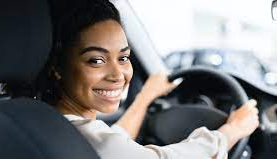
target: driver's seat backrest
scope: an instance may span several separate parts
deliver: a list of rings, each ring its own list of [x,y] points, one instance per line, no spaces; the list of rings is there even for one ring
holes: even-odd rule
[[[7,88],[22,84],[23,86],[31,84],[35,79],[46,61],[51,47],[52,35],[51,17],[50,19],[49,6],[47,0],[1,0],[0,5],[0,15],[1,19],[0,24],[0,80],[1,86],[6,86],[0,88],[0,158],[7,159],[19,159],[17,158],[30,159],[98,159],[98,156],[92,147],[73,125],[68,121],[51,106],[37,100],[22,97],[20,98],[12,98],[14,97],[1,89],[7,87]],[[19,92],[11,92],[16,94],[20,96]]]

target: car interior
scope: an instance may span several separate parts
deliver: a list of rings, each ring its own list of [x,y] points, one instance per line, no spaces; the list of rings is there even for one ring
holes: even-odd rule
[[[186,137],[195,129],[202,126],[206,126],[210,129],[216,129],[226,121],[228,115],[240,105],[250,99],[257,99],[260,113],[260,127],[250,136],[239,141],[229,154],[229,159],[272,159],[277,157],[277,113],[276,100],[277,93],[269,88],[250,79],[245,78],[243,73],[230,71],[227,63],[218,67],[207,63],[204,56],[210,53],[206,50],[193,50],[193,59],[189,64],[181,60],[190,56],[191,52],[179,51],[164,60],[158,54],[152,41],[139,18],[127,0],[111,0],[119,10],[123,22],[123,26],[132,50],[131,59],[134,71],[134,75],[129,87],[126,99],[122,100],[119,110],[113,114],[99,114],[98,118],[110,125],[116,122],[132,102],[149,75],[155,72],[163,70],[172,70],[168,78],[171,82],[182,78],[182,83],[173,91],[166,96],[156,99],[151,105],[148,111],[138,137],[136,141],[143,145],[150,144],[165,145],[180,141]],[[36,89],[36,80],[46,61],[51,48],[53,38],[52,31],[52,8],[67,2],[60,0],[2,0],[0,8],[1,21],[0,26],[0,46],[1,50],[0,67],[0,152],[1,158],[13,159],[19,158],[80,159],[98,159],[99,157],[95,151],[73,125],[68,121],[51,106],[41,101],[39,93]],[[238,58],[246,58],[237,53]],[[218,54],[224,54],[212,50]]]

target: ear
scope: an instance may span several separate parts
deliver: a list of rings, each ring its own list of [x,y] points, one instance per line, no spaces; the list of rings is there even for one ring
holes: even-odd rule
[[[54,66],[51,66],[51,70],[53,73],[56,80],[60,80],[62,77],[60,73],[56,70]]]

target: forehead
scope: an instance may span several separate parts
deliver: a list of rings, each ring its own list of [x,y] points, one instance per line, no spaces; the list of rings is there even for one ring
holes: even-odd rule
[[[93,45],[105,47],[111,47],[115,45],[121,44],[122,46],[125,45],[126,47],[127,43],[127,39],[123,30],[121,26],[117,21],[113,20],[107,20],[99,22],[98,22],[91,26],[86,29],[80,33],[80,38],[79,36],[81,46],[85,47],[91,45]]]

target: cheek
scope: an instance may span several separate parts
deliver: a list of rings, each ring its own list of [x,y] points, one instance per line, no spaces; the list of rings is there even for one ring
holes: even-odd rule
[[[127,83],[129,83],[132,78],[133,74],[133,69],[131,64],[129,64],[125,66],[123,73]]]
[[[100,82],[100,81],[104,79],[105,75],[105,71],[101,69],[85,68],[87,69],[84,69],[80,70],[82,73],[81,77],[83,78],[79,80],[82,80],[78,82],[86,82],[88,86],[89,85],[93,85]]]
[[[101,69],[94,69],[90,67],[80,64],[81,65],[75,64],[76,67],[72,68],[68,71],[67,72],[67,77],[65,82],[71,87],[76,87],[73,89],[84,89],[88,88],[97,83],[103,79],[105,75],[104,71]]]

